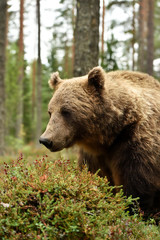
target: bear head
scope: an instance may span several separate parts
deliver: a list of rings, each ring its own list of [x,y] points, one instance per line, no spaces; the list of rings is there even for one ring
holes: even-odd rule
[[[100,143],[104,140],[99,139],[98,129],[100,129],[101,125],[99,120],[103,114],[102,108],[103,102],[103,94],[105,78],[105,74],[104,70],[100,67],[94,67],[86,76],[65,80],[60,79],[58,72],[52,74],[50,79],[49,84],[51,88],[55,89],[53,96],[50,101],[48,107],[48,111],[50,118],[47,127],[45,131],[41,136],[39,141],[52,151],[58,151],[71,146],[75,144],[83,145],[84,144],[89,146],[94,144],[95,140]]]

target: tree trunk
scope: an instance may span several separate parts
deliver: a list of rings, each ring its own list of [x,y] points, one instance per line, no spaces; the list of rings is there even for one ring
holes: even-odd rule
[[[148,0],[149,9],[148,18],[148,28],[149,32],[148,30],[147,43],[147,69],[146,67],[147,71],[146,72],[151,75],[153,75],[153,68],[154,52],[154,0]]]
[[[104,51],[104,38],[105,24],[105,0],[103,0],[103,3],[102,10],[103,8],[102,13],[102,28],[101,43],[101,53],[103,59]]]
[[[35,90],[36,86],[35,88],[36,82],[36,60],[34,60],[32,64],[32,119],[36,118],[35,117],[35,99],[36,93],[35,95]]]
[[[36,65],[37,61],[35,60],[33,60],[32,65],[32,130],[35,130],[35,114],[36,98]],[[32,140],[35,141],[35,131],[32,131]]]
[[[7,0],[1,0],[0,3],[0,155],[2,155],[4,154],[5,144],[5,56],[6,42],[6,38],[7,20]]]
[[[19,60],[18,65],[19,63],[18,83],[18,95],[19,100],[17,106],[17,114],[16,131],[16,137],[18,138],[22,138],[23,119],[23,87],[24,69],[24,52],[23,33],[24,11],[24,0],[20,0],[20,23],[19,40],[19,54],[18,58]]]
[[[98,65],[98,60],[99,50],[98,46],[99,42],[99,13],[100,1],[98,0],[90,0],[86,1],[82,0],[77,0],[77,16],[76,20],[75,37],[75,47],[74,76],[80,76],[85,74],[93,67]]]
[[[42,106],[41,108],[42,102],[42,96],[41,91],[42,87],[41,72],[41,30],[40,13],[40,0],[37,0],[37,15],[38,33],[38,51],[37,68],[37,90],[36,105],[37,109],[36,126],[36,143],[37,147],[39,146],[38,141],[40,136],[42,132]]]
[[[148,16],[148,0],[140,0],[139,3],[140,4],[139,9],[139,44],[138,61],[138,70],[143,71],[141,72],[146,72],[146,68],[147,50],[147,42],[148,26],[147,22]]]
[[[72,44],[72,76],[73,74],[74,65],[75,51],[75,0],[72,0],[72,29],[73,33]]]
[[[136,2],[137,1],[133,0],[132,7],[133,11],[132,22],[132,69],[134,72],[135,68],[135,48],[136,34],[136,30],[135,23],[136,15],[135,6]]]
[[[153,74],[153,61],[154,45],[153,41],[154,35],[154,0],[140,0],[139,17],[139,49],[138,64],[139,70],[150,74]]]

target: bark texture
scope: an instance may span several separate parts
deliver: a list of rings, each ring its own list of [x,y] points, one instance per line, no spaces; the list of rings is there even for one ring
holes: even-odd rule
[[[99,13],[100,1],[98,0],[90,0],[86,1],[82,0],[77,0],[77,16],[76,20],[75,37],[75,49],[74,70],[74,76],[80,76],[85,74],[93,67],[98,65],[98,61],[99,49],[98,45],[99,41]]]
[[[132,15],[133,13],[132,20],[132,36],[133,34],[132,41],[132,69],[134,72],[135,68],[135,50],[136,34],[136,12],[135,8],[136,2],[137,1],[133,0],[132,5]]]
[[[18,93],[19,101],[17,107],[17,114],[16,131],[16,137],[20,139],[21,137],[22,139],[23,123],[23,87],[24,69],[24,33],[23,35],[24,29],[24,24],[23,26],[24,18],[24,0],[20,0],[20,21],[19,36],[19,40],[18,44],[19,50],[19,57],[18,55],[19,63],[18,82]]]
[[[41,72],[41,29],[40,12],[40,0],[37,0],[37,14],[38,32],[38,51],[37,68],[37,95],[36,102],[37,112],[37,116],[36,121],[37,119],[36,132],[36,143],[38,147],[39,145],[38,141],[41,134],[42,122],[42,111],[41,107],[42,97],[41,91],[42,87]]]
[[[103,0],[103,4],[102,17],[102,28],[101,43],[101,53],[103,57],[104,51],[104,39],[105,25],[105,0]]]
[[[147,42],[148,26],[147,27],[148,11],[148,0],[140,0],[139,3],[140,4],[139,7],[139,45],[138,62],[138,70],[145,72],[146,70],[146,62],[147,54],[146,50]]]
[[[148,0],[149,7],[148,20],[148,27],[147,44],[147,73],[151,75],[153,75],[153,68],[154,52],[154,0]]]
[[[5,145],[4,141],[5,137],[5,56],[6,38],[7,20],[7,0],[1,0],[0,3],[0,155],[3,155],[4,153],[4,149]]]
[[[154,45],[153,41],[154,37],[154,0],[140,0],[139,3],[140,4],[139,11],[139,47],[138,66],[138,70],[148,73],[152,75],[153,73],[153,61]]]

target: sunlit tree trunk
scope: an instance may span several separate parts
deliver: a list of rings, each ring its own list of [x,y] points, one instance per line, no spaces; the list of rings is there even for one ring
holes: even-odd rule
[[[2,155],[4,154],[5,146],[5,53],[6,41],[7,17],[7,0],[0,0],[0,155]]]
[[[153,62],[154,46],[153,42],[154,34],[154,0],[140,0],[139,2],[140,6],[139,11],[139,53],[138,62],[139,70],[145,72],[150,73],[148,74],[153,74]]]
[[[104,49],[104,39],[105,25],[105,0],[103,0],[102,13],[102,28],[101,43],[101,51],[102,59],[103,61]]]
[[[135,68],[135,49],[136,35],[136,30],[135,23],[136,15],[135,6],[136,2],[137,1],[133,0],[132,5],[133,12],[132,21],[132,69],[134,72]]]
[[[153,68],[154,52],[154,0],[148,0],[149,9],[148,18],[148,27],[147,44],[147,66],[146,70],[148,71],[145,71],[149,74],[153,75]]]
[[[74,65],[75,53],[75,0],[72,0],[72,29],[73,33],[72,46],[72,76],[73,74]]]
[[[37,0],[37,15],[38,33],[38,51],[37,68],[37,84],[36,89],[37,89],[36,106],[37,113],[36,116],[36,145],[39,146],[38,141],[39,138],[41,134],[42,130],[42,97],[41,91],[42,89],[41,70],[41,29],[40,12],[40,0]]]
[[[33,127],[34,129],[35,119],[35,108],[36,100],[35,102],[36,95],[35,90],[36,92],[36,60],[34,60],[32,64],[32,120],[34,124],[33,123]],[[35,134],[33,130],[32,136],[33,142],[35,139]]]
[[[99,47],[98,49],[99,39],[99,13],[100,1],[98,0],[86,0],[88,1],[81,0],[77,0],[77,15],[76,19],[75,36],[75,52],[74,71],[74,75],[77,76],[83,75],[87,73],[91,68],[98,65]]]
[[[147,50],[147,42],[148,26],[147,22],[148,18],[148,0],[139,0],[139,44],[138,61],[138,69],[143,72],[146,72],[146,68]]]
[[[19,48],[19,52],[18,61],[19,66],[18,81],[18,96],[17,113],[16,131],[16,137],[18,138],[22,138],[22,134],[23,120],[23,87],[24,69],[24,35],[23,31],[24,25],[23,26],[24,18],[24,0],[20,0],[20,23],[19,40],[18,44]]]
[[[34,119],[35,105],[35,94],[36,96],[35,91],[36,77],[36,61],[34,60],[32,64],[32,118]]]

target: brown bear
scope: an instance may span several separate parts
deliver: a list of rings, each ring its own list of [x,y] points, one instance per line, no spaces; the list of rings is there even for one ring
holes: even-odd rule
[[[94,67],[86,76],[65,80],[60,79],[58,72],[52,74],[49,83],[50,87],[55,89],[54,95],[50,101],[48,108],[50,119],[45,131],[40,138],[41,143],[54,152],[70,147],[76,144],[80,146],[81,152],[79,162],[80,168],[85,162],[88,166],[89,170],[93,173],[100,169],[99,175],[103,176],[107,176],[110,183],[116,186],[123,185],[124,192],[127,196],[140,197],[140,208],[145,211],[156,209],[160,210],[160,83],[149,75],[137,72],[127,71],[118,71],[106,73],[101,67]]]

